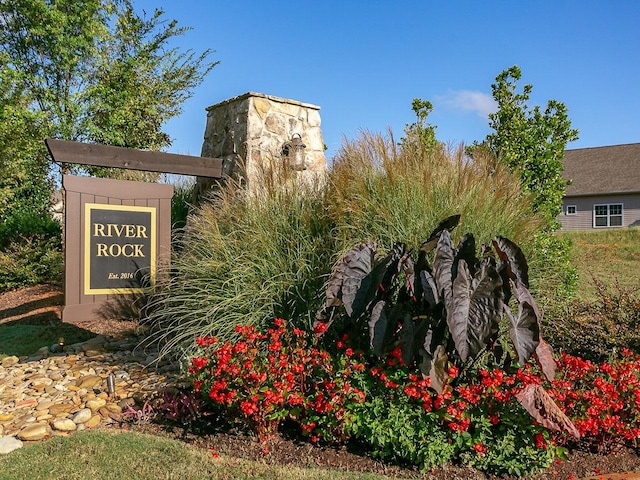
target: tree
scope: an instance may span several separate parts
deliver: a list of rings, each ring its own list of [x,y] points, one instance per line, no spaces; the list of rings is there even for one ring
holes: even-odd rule
[[[406,125],[405,129],[406,137],[401,138],[401,143],[406,147],[413,137],[418,140],[420,147],[429,150],[433,150],[438,143],[435,134],[436,127],[428,122],[427,118],[433,109],[431,102],[418,98],[414,98],[412,102],[412,109],[417,116],[416,123]]]
[[[47,221],[54,182],[44,140],[48,137],[67,140],[101,143],[132,148],[158,150],[169,146],[172,139],[162,130],[167,121],[181,112],[183,103],[217,63],[208,60],[213,51],[207,49],[200,54],[171,47],[171,41],[189,30],[165,19],[163,10],[156,10],[150,15],[136,13],[130,0],[0,0],[0,236],[14,233],[17,237],[29,233],[21,230],[25,215]],[[84,168],[90,173],[100,175],[111,174],[104,169]]]
[[[494,132],[489,134],[481,144],[474,143],[472,148],[488,148],[503,162],[513,170],[518,172],[525,190],[533,194],[533,207],[545,217],[550,228],[554,229],[558,226],[557,217],[561,212],[562,201],[567,183],[562,176],[564,151],[568,142],[578,139],[578,131],[571,128],[566,106],[561,102],[554,100],[549,100],[544,111],[537,105],[531,111],[527,104],[533,87],[527,83],[519,94],[516,83],[521,79],[521,69],[517,66],[513,66],[498,75],[492,87],[493,98],[498,103],[498,111],[489,115],[489,123]]]
[[[157,150],[169,146],[172,139],[161,129],[169,119],[181,113],[183,102],[191,96],[193,90],[217,63],[208,61],[210,49],[197,56],[191,49],[183,52],[168,45],[172,39],[185,33],[188,29],[164,19],[162,10],[157,10],[149,17],[136,14],[130,0],[0,0],[0,49],[6,57],[5,69],[20,73],[18,81],[30,99],[29,110],[44,114],[49,121],[48,136],[68,140],[94,142],[126,147]],[[34,142],[42,142],[43,138],[34,138]]]
[[[48,173],[48,163],[41,153],[43,145],[37,145],[32,139],[43,136],[47,129],[47,120],[41,113],[33,111],[29,108],[30,100],[22,88],[17,73],[9,69],[0,67],[0,245],[3,241],[1,231],[17,228],[16,222],[19,218],[23,226],[20,230],[29,230],[25,225],[32,224],[41,212],[43,206],[48,206],[50,201],[50,181]],[[0,65],[6,64],[4,55],[0,52]]]

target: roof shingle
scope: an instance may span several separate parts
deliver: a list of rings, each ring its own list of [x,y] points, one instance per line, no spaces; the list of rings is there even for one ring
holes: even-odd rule
[[[566,188],[566,196],[575,196],[595,194],[632,193],[640,192],[640,143],[630,144],[565,150],[563,178],[571,179],[573,183]]]

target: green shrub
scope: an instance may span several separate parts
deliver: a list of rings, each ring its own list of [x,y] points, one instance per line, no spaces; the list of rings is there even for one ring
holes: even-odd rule
[[[450,462],[461,462],[492,474],[505,473],[523,475],[547,467],[563,449],[556,447],[548,431],[536,422],[519,403],[519,393],[542,382],[541,375],[529,366],[511,373],[499,369],[481,370],[473,381],[458,376],[454,366],[443,392],[439,394],[429,388],[430,382],[403,365],[399,347],[377,362],[350,347],[352,338],[344,337],[336,343],[337,352],[334,356],[317,347],[317,337],[294,327],[290,332],[283,319],[275,319],[275,326],[262,335],[251,326],[237,326],[241,338],[234,342],[221,342],[211,337],[199,337],[196,342],[200,349],[187,370],[196,390],[207,401],[230,417],[248,425],[260,440],[266,441],[287,418],[289,428],[295,426],[313,442],[335,444],[356,441],[374,456],[390,462],[427,469]],[[315,330],[316,335],[324,331],[321,323]]]
[[[325,275],[331,264],[331,255],[334,250],[325,211],[322,186],[317,184],[307,185],[292,181],[287,171],[264,171],[261,188],[248,191],[229,183],[212,202],[203,205],[191,215],[177,249],[181,253],[173,258],[171,274],[166,276],[166,283],[159,283],[160,290],[149,302],[147,320],[157,329],[152,339],[162,343],[164,352],[178,353],[182,347],[190,349],[196,336],[209,335],[227,339],[236,337],[235,325],[251,324],[263,329],[273,317],[288,317],[297,326],[308,329],[311,313],[318,304],[320,291]]]
[[[379,134],[365,133],[354,141],[346,141],[334,160],[327,200],[331,216],[336,224],[335,232],[345,251],[362,241],[375,240],[386,250],[390,250],[395,242],[402,242],[408,245],[420,245],[426,232],[431,232],[440,220],[454,214],[461,214],[459,232],[473,231],[479,244],[488,243],[498,234],[509,238],[527,250],[532,238],[542,225],[541,219],[532,213],[529,198],[522,194],[519,180],[508,168],[489,156],[479,155],[472,160],[464,155],[463,146],[451,151],[441,146],[430,149],[422,147],[420,142],[404,141],[402,147],[395,143],[392,136],[385,137]]]
[[[0,291],[12,289],[41,283],[61,281],[63,260],[60,241],[59,237],[46,238],[43,234],[9,241],[6,246],[0,249]]]
[[[262,327],[273,317],[287,317],[298,327],[310,329],[313,313],[320,304],[320,290],[329,273],[336,254],[345,252],[360,242],[375,239],[388,251],[396,241],[419,246],[426,232],[432,231],[439,220],[452,214],[462,214],[460,230],[474,232],[479,243],[487,243],[498,234],[507,236],[527,250],[542,221],[532,213],[529,198],[522,194],[517,178],[491,157],[466,158],[461,147],[453,152],[442,147],[425,148],[417,141],[404,141],[401,147],[390,138],[365,133],[356,141],[346,142],[334,160],[332,171],[316,182],[300,183],[291,171],[265,168],[245,191],[229,181],[211,202],[200,207],[191,216],[176,248],[171,271],[150,303],[147,319],[156,329],[153,339],[163,343],[163,353],[177,353],[183,348],[191,349],[197,335],[213,335],[226,339],[233,338],[235,325],[250,324]]]
[[[385,396],[378,393],[369,397],[365,403],[354,406],[355,420],[351,422],[350,432],[355,438],[365,442],[370,449],[373,457],[400,464],[419,465],[423,470],[443,465],[452,460],[456,453],[456,448],[443,426],[443,422],[438,414],[402,401],[392,401]]]
[[[596,279],[592,278],[596,294],[596,300],[584,300],[576,299],[565,304],[553,312],[553,319],[546,322],[546,330],[550,341],[558,348],[571,355],[578,355],[588,360],[600,362],[610,359],[625,348],[640,354],[640,288],[623,286],[616,282],[610,287]]]
[[[533,236],[533,242],[529,245],[527,257],[530,261],[530,269],[532,273],[531,289],[538,299],[540,305],[550,318],[555,318],[557,312],[562,310],[575,296],[578,278],[577,270],[571,263],[571,240],[563,236],[558,236],[550,232],[542,231]]]

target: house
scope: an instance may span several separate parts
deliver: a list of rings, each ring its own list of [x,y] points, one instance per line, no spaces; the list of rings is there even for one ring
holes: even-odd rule
[[[559,217],[563,230],[578,230],[640,226],[640,143],[565,150],[563,178],[573,181],[567,188],[563,201],[562,212]]]

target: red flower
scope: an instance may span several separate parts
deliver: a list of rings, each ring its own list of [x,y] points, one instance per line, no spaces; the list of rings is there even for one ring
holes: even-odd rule
[[[535,440],[536,448],[542,449],[546,449],[548,447],[547,442],[542,433],[537,433],[535,436]]]
[[[209,360],[207,358],[201,357],[194,357],[192,361],[193,365],[199,370],[200,370],[206,366]]]
[[[473,445],[473,449],[481,456],[482,456],[488,451],[488,447],[482,444],[478,443],[477,443]]]
[[[325,333],[328,329],[328,325],[327,323],[319,322],[314,326],[313,332],[314,331],[315,334],[321,334]]]

